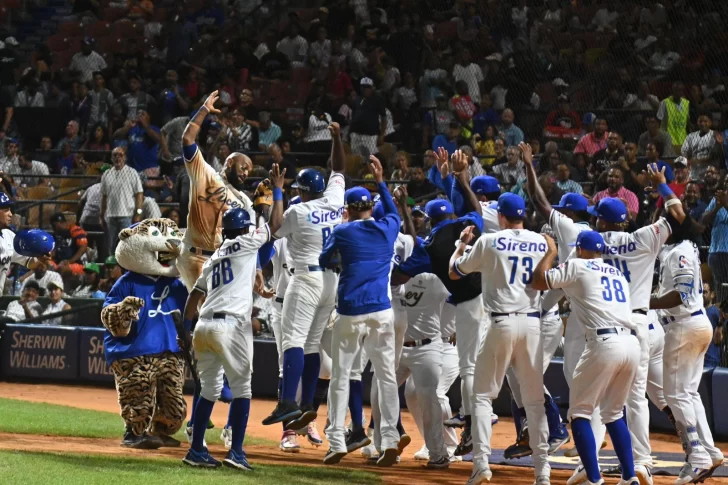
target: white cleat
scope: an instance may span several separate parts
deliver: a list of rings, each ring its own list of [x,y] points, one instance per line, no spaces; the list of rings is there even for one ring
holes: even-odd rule
[[[223,443],[226,450],[230,450],[232,446],[232,431],[231,427],[224,427],[221,432],[221,437],[220,435],[221,440]]]
[[[492,477],[492,473],[489,467],[488,466],[477,469],[474,469],[466,485],[479,485],[490,481]]]
[[[280,449],[287,453],[300,453],[300,447],[297,441],[297,436],[295,431],[291,430],[286,430],[288,431],[284,431],[280,444]]]
[[[586,471],[583,465],[579,465],[574,471],[573,475],[567,480],[567,485],[604,485],[604,481],[601,477],[597,482],[591,482],[588,480]]]
[[[643,465],[634,465],[635,474],[638,480],[640,485],[653,485],[653,480],[652,475],[650,469]]]
[[[499,421],[499,419],[498,415],[494,414],[492,414],[491,417],[491,424],[492,426],[496,425]]]
[[[426,446],[427,445],[423,445],[421,449],[414,454],[414,459],[420,461],[429,461],[430,456],[429,451]]]
[[[192,444],[193,428],[192,426],[187,426],[185,429],[185,435],[187,440],[189,444]],[[207,447],[206,440],[203,440],[203,445],[206,449]]]
[[[536,479],[533,485],[551,485],[550,478],[548,475],[539,475]]]
[[[694,467],[689,463],[685,463],[681,469],[678,477],[674,483],[676,485],[683,485],[691,483],[699,483],[702,479],[705,476],[709,473],[710,469],[706,469]]]
[[[617,485],[639,485],[639,480],[636,476],[626,480],[621,478]]]
[[[371,444],[361,448],[360,451],[361,455],[366,458],[370,458],[379,454],[373,444]]]

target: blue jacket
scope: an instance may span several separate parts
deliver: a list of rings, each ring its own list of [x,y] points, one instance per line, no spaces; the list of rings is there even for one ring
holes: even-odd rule
[[[394,246],[400,227],[400,217],[386,186],[383,182],[379,187],[382,202],[386,216],[379,220],[367,219],[354,221],[336,226],[331,235],[327,240],[319,259],[319,265],[326,267],[330,266],[338,254],[342,270],[339,279],[337,312],[342,315],[355,316],[391,309],[390,290],[390,277],[392,257],[394,253]]]
[[[128,272],[118,279],[106,297],[103,307],[122,302],[127,295],[144,299],[144,306],[140,309],[139,320],[132,323],[129,335],[119,339],[106,330],[104,338],[105,357],[109,364],[117,360],[166,352],[180,352],[176,339],[177,334],[171,313],[174,309],[183,312],[188,293],[184,285],[178,278],[146,276],[138,273]]]

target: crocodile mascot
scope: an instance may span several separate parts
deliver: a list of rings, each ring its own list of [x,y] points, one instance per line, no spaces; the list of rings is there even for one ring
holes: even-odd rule
[[[182,427],[187,410],[183,394],[185,367],[183,355],[178,344],[175,323],[176,311],[183,311],[188,293],[183,283],[179,280],[175,260],[179,253],[181,234],[177,225],[170,219],[160,218],[145,220],[121,231],[115,254],[118,264],[128,272],[118,279],[109,292],[103,305],[101,320],[106,329],[104,340],[105,356],[114,376],[121,413],[126,428],[121,446],[140,449],[154,449],[164,446],[179,446],[180,442],[170,437]]]

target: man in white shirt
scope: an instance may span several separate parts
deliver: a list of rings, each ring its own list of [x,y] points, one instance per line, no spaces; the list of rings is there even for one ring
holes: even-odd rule
[[[118,235],[121,230],[129,226],[134,222],[138,222],[142,219],[143,190],[140,177],[137,172],[126,164],[126,153],[124,148],[118,147],[112,151],[112,160],[113,168],[105,172],[101,179],[101,192],[102,196],[101,209],[102,216],[101,223],[107,235],[109,254],[113,254],[118,240]]]
[[[62,278],[60,274],[54,270],[49,268],[48,263],[40,263],[30,275],[23,283],[23,292],[28,284],[35,284],[39,287],[38,291],[44,294],[48,284],[52,282],[58,284],[62,284]],[[44,289],[41,292],[40,288]]]
[[[78,81],[85,83],[91,80],[94,72],[106,69],[107,65],[103,57],[92,49],[92,45],[94,40],[90,37],[86,37],[83,42],[81,48],[81,52],[76,53],[72,58],[69,68],[72,71],[79,72]]]
[[[277,50],[286,56],[290,60],[292,68],[303,67],[307,57],[308,51],[308,43],[303,37],[299,35],[299,28],[296,23],[292,23],[289,27],[288,35],[279,41],[277,45]]]
[[[18,158],[17,166],[11,168],[9,173],[14,174],[19,174],[28,175],[28,177],[24,177],[17,175],[14,177],[15,185],[32,187],[39,185],[47,185],[48,179],[42,176],[49,175],[49,167],[44,163],[39,161],[33,160],[31,152],[23,152]]]
[[[468,84],[468,92],[473,102],[477,104],[480,103],[481,95],[480,85],[484,80],[482,69],[478,64],[472,62],[470,52],[465,48],[462,52],[460,61],[454,65],[452,75],[455,82],[462,80]]]
[[[5,312],[5,317],[13,320],[17,322],[23,320],[37,316],[42,312],[43,308],[37,301],[39,294],[39,284],[35,281],[27,281],[23,289],[21,299],[10,302]]]

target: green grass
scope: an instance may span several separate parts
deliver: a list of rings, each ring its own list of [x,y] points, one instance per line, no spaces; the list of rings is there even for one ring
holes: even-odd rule
[[[148,485],[207,485],[219,485],[223,483],[266,485],[346,484],[353,485],[378,484],[382,481],[373,473],[352,471],[340,468],[296,466],[253,465],[255,471],[251,473],[241,472],[223,467],[217,470],[201,470],[188,467],[177,460],[165,459],[144,459],[89,455],[54,454],[0,451],[0,478],[1,483],[31,485],[109,485],[141,484]]]
[[[41,403],[36,403],[12,399],[0,398],[0,432],[26,434],[39,434],[57,436],[66,436],[90,438],[100,438],[121,439],[124,430],[123,421],[118,414],[106,412],[88,410],[65,406]],[[220,434],[221,426],[225,423],[215,423],[218,425],[206,433],[206,439],[208,443],[220,443]],[[250,436],[246,436],[245,445],[278,445],[274,441]],[[181,441],[185,442],[184,433],[181,431],[174,436]]]

